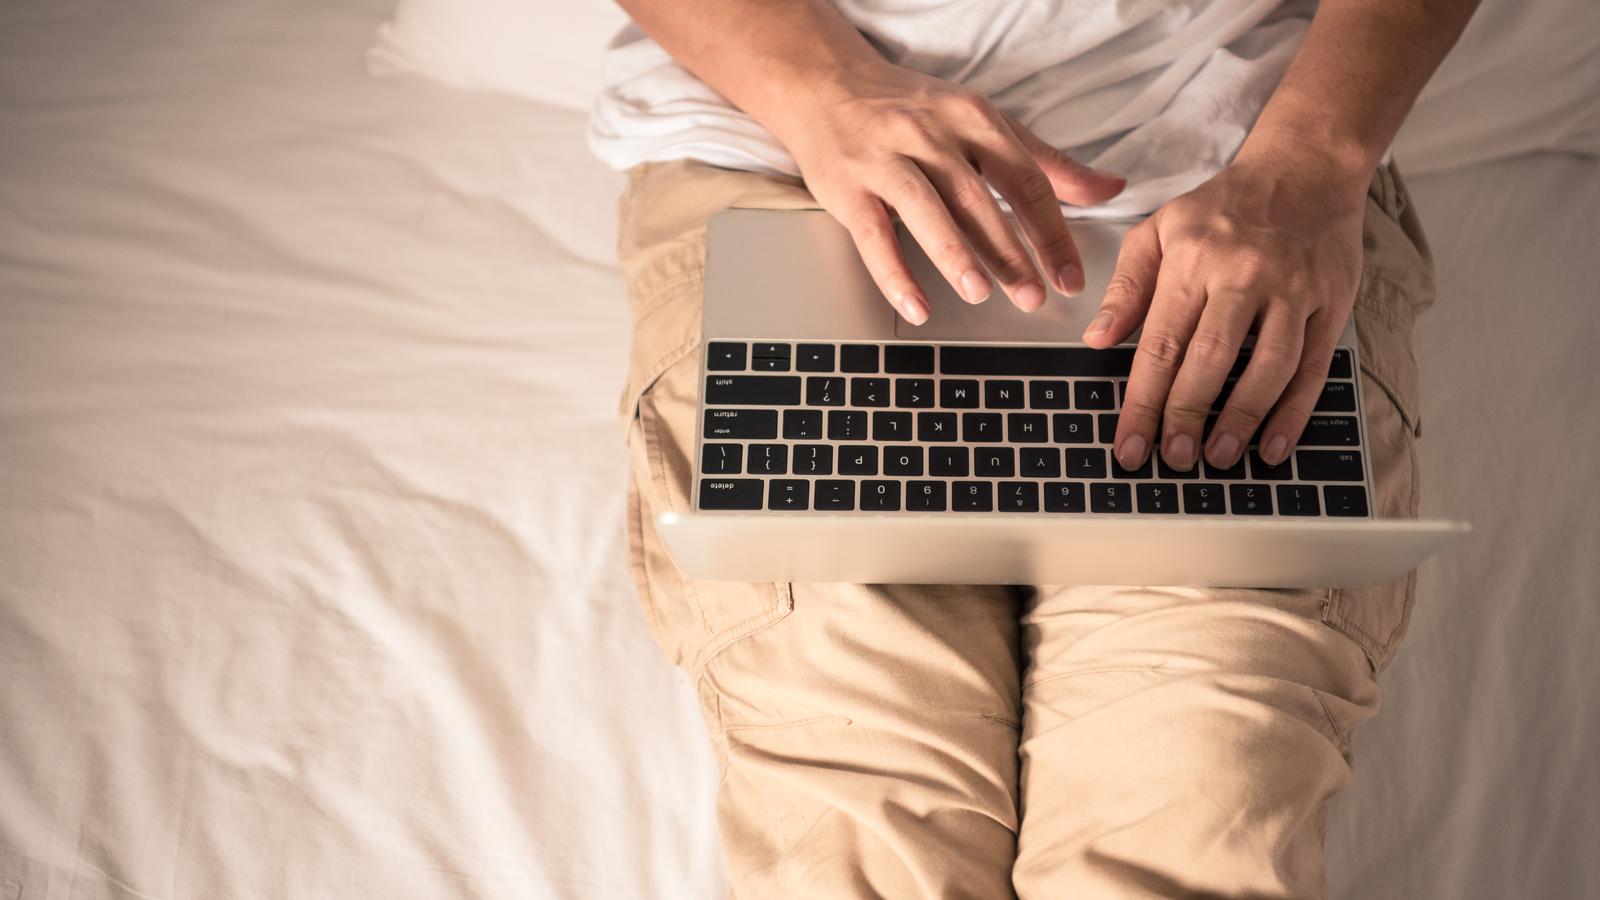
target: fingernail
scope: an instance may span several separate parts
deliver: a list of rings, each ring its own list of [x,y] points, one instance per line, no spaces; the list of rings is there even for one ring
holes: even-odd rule
[[[1230,468],[1236,463],[1240,449],[1239,439],[1231,433],[1223,433],[1213,439],[1211,451],[1208,455],[1212,463],[1220,468]]]
[[[1084,275],[1080,265],[1074,262],[1065,264],[1056,270],[1055,277],[1057,289],[1067,296],[1075,296],[1084,290]]]
[[[963,299],[967,302],[975,304],[983,301],[988,297],[991,291],[991,284],[986,277],[976,269],[970,269],[960,277],[960,288]]]
[[[1091,322],[1084,333],[1085,338],[1095,336],[1108,330],[1112,322],[1113,317],[1109,310],[1105,310],[1100,312]]]
[[[927,303],[917,294],[905,294],[900,297],[898,305],[903,315],[911,324],[920,326],[927,321],[929,313]]]
[[[1134,435],[1125,440],[1117,452],[1117,459],[1124,469],[1135,469],[1142,463],[1146,448],[1146,441],[1141,435]]]
[[[1186,470],[1192,467],[1195,461],[1195,442],[1189,434],[1179,434],[1171,440],[1164,456],[1166,462],[1181,470]]]
[[[1023,286],[1016,291],[1014,298],[1015,306],[1026,312],[1031,312],[1042,306],[1045,300],[1045,292],[1041,285],[1030,283]]]
[[[1280,464],[1286,458],[1288,441],[1284,435],[1276,435],[1269,440],[1262,454],[1262,459],[1272,465]]]

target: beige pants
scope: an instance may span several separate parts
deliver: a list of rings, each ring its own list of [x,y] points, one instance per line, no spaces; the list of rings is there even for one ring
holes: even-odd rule
[[[1289,591],[1158,588],[740,584],[686,581],[652,527],[657,514],[689,507],[705,224],[713,213],[728,207],[815,208],[815,200],[794,182],[687,162],[635,168],[622,203],[620,250],[635,321],[629,378],[621,410],[633,455],[628,516],[632,571],[653,633],[670,659],[693,677],[720,768],[719,819],[733,893],[740,897],[1324,897],[1325,805],[1350,780],[1350,734],[1379,708],[1377,674],[1391,658],[1409,616],[1415,575],[1376,589]],[[1417,373],[1410,347],[1413,320],[1434,296],[1428,251],[1400,181],[1385,167],[1371,185],[1366,221],[1364,277],[1356,307],[1378,515],[1411,517],[1416,511]]]

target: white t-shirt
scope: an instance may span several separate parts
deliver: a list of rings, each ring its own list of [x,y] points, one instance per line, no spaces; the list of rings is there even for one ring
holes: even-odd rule
[[[1309,23],[1316,0],[1000,0],[983,4],[934,0],[837,0],[836,6],[890,61],[979,91],[1046,140],[1087,163],[1128,177],[1128,189],[1108,203],[1084,209],[1065,207],[1069,215],[1116,217],[1146,214],[1213,175],[1231,160],[1282,76]],[[691,158],[730,168],[798,175],[794,160],[770,133],[684,69],[632,24],[617,35],[607,53],[607,84],[591,114],[589,140],[596,155],[616,169],[644,162]]]

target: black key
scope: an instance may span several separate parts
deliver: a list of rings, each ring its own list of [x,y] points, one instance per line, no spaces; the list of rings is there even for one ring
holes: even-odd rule
[[[1329,378],[1347,379],[1353,377],[1353,371],[1352,358],[1349,350],[1341,348],[1335,350],[1330,367]]]
[[[1052,416],[1054,442],[1059,443],[1094,443],[1093,420],[1089,414],[1067,414],[1057,413]]]
[[[1111,458],[1111,473],[1114,478],[1125,479],[1150,479],[1153,474],[1153,466],[1152,455],[1147,455],[1140,467],[1132,470],[1125,469],[1113,454]]]
[[[808,376],[806,380],[806,403],[810,406],[844,406],[846,401],[845,379],[841,377],[817,376]]]
[[[822,439],[823,415],[822,410],[804,409],[789,409],[783,411],[783,437],[788,440],[818,440]]]
[[[913,414],[908,412],[896,412],[878,411],[873,413],[873,440],[882,442],[911,440],[913,433]]]
[[[932,447],[928,449],[929,474],[935,476],[964,477],[969,475],[969,455],[966,447]]]
[[[1260,456],[1258,450],[1252,449],[1248,453],[1250,477],[1256,480],[1283,481],[1292,479],[1291,465],[1288,459],[1276,466],[1268,465]]]
[[[1167,463],[1157,450],[1153,454],[1156,458],[1158,476],[1164,479],[1195,479],[1199,477],[1198,466],[1192,466],[1186,471],[1181,471],[1174,468]]]
[[[1234,466],[1224,469],[1215,467],[1208,461],[1203,463],[1205,476],[1210,479],[1240,480],[1246,477],[1244,461],[1242,457]]]
[[[788,446],[783,444],[750,444],[747,448],[747,467],[749,474],[776,475],[787,474]]]
[[[708,439],[771,439],[777,437],[778,415],[777,410],[729,409],[709,409],[705,411],[704,432],[703,436]]]
[[[917,416],[917,440],[924,442],[956,441],[958,437],[958,419],[956,413],[936,412],[919,412]]]
[[[970,413],[962,413],[963,440],[971,443],[1002,440],[1002,418],[1000,414],[992,413]]]
[[[814,506],[816,510],[843,511],[853,510],[855,505],[854,491],[856,482],[845,479],[819,479],[814,482]]]
[[[806,510],[808,506],[810,481],[802,479],[770,479],[768,483],[768,501],[767,508],[771,510]]]
[[[940,405],[947,408],[966,409],[976,409],[979,404],[979,393],[978,382],[974,380],[952,379],[945,379],[940,382]]]
[[[1032,382],[1029,389],[1030,395],[1030,406],[1035,409],[1069,409],[1069,383],[1064,381],[1046,381],[1042,380]]]
[[[790,344],[784,343],[764,343],[758,342],[753,345],[752,352],[752,358],[779,358],[786,359],[790,358],[792,352]]]
[[[957,481],[952,484],[952,509],[956,511],[993,511],[993,483],[986,481]]]
[[[1333,381],[1325,384],[1321,395],[1316,404],[1314,412],[1354,412],[1357,407],[1356,403],[1354,383]]]
[[[1085,493],[1083,485],[1077,482],[1058,481],[1060,482],[1048,482],[1043,485],[1044,508],[1046,512],[1067,513],[1080,513],[1085,511]]]
[[[998,484],[997,497],[997,505],[1000,512],[1039,512],[1039,491],[1037,482],[1015,481],[1003,481]]]
[[[707,355],[707,369],[711,371],[743,371],[746,366],[747,349],[745,344],[728,342],[712,342],[708,344]]]
[[[1359,426],[1354,416],[1311,416],[1298,443],[1304,447],[1354,447],[1360,445]]]
[[[797,405],[800,401],[800,379],[796,376],[712,375],[706,377],[705,405],[739,405],[772,406]]]
[[[1007,447],[973,447],[975,474],[980,477],[1010,477],[1015,475],[1015,454],[1013,448]]]
[[[711,475],[728,475],[741,473],[743,447],[737,444],[717,443],[707,443],[702,446],[701,455],[701,473]]]
[[[1294,454],[1300,481],[1347,481],[1362,482],[1364,478],[1361,453],[1355,450],[1299,450]]]
[[[1178,487],[1173,483],[1142,483],[1135,486],[1139,512],[1145,514],[1175,514],[1179,512]]]
[[[812,372],[833,372],[835,367],[835,350],[833,346],[828,344],[800,344],[797,349],[796,366],[797,371]]]
[[[1365,517],[1369,514],[1367,497],[1365,488],[1361,486],[1345,485],[1326,485],[1323,490],[1328,515],[1342,517]]]
[[[899,445],[883,447],[883,474],[890,476],[923,476],[923,448],[919,446]]]
[[[874,377],[856,377],[851,379],[851,405],[861,407],[888,407],[890,403],[890,382],[888,378]]]
[[[900,482],[885,480],[863,480],[860,489],[860,508],[864,511],[900,511]]]
[[[699,487],[699,508],[703,510],[760,510],[762,505],[763,482],[759,479],[718,479],[702,478]]]
[[[1271,485],[1245,483],[1229,485],[1230,506],[1234,515],[1268,515],[1272,514]]]
[[[1126,403],[1127,381],[1123,379],[1118,379],[1115,382],[1119,407]]]
[[[1022,409],[1025,405],[1025,394],[1023,383],[1017,380],[991,380],[985,384],[985,405],[992,409]]]
[[[1276,486],[1276,494],[1279,514],[1287,516],[1320,516],[1320,509],[1317,488],[1313,485],[1291,484],[1281,484]]]
[[[1097,483],[1090,486],[1090,498],[1091,510],[1096,513],[1132,513],[1132,493],[1130,485],[1118,483]]]
[[[946,484],[942,481],[909,481],[906,485],[905,503],[907,511],[937,511],[942,512],[946,510]]]
[[[825,476],[833,474],[833,447],[825,444],[798,444],[794,448],[793,473],[799,475]]]
[[[935,391],[933,379],[909,378],[900,378],[895,381],[895,406],[906,408],[932,408],[935,404]]]
[[[1061,474],[1061,460],[1060,451],[1053,447],[1027,447],[1019,450],[1019,474],[1024,477],[1047,478],[1059,478]]]
[[[879,350],[877,346],[869,345],[847,344],[840,347],[840,371],[848,373],[877,373],[879,369]]]
[[[1224,485],[1219,484],[1198,483],[1182,485],[1184,512],[1188,514],[1197,514],[1220,515],[1225,513]]]
[[[1107,410],[1115,408],[1116,404],[1112,383],[1108,381],[1080,381],[1074,384],[1075,400],[1075,408],[1082,410]]]
[[[1064,449],[1065,467],[1064,471],[1067,477],[1085,479],[1102,478],[1106,477],[1107,467],[1107,456],[1105,450],[1100,448],[1069,448]]]
[[[989,345],[972,346],[944,346],[940,355],[940,371],[945,374],[967,375],[1098,377],[1125,376],[1130,369],[1134,351],[1132,347],[1118,347],[1102,350],[1080,347],[1004,347]]]
[[[828,439],[835,441],[862,441],[867,439],[867,412],[852,410],[828,410]]]
[[[1098,424],[1099,442],[1113,446],[1118,425],[1119,413],[1101,413],[1096,416]]]
[[[935,371],[934,364],[934,350],[933,346],[916,345],[890,344],[884,346],[884,371],[893,374],[931,374]]]
[[[1049,420],[1047,414],[1035,413],[1008,413],[1007,418],[1007,426],[1008,440],[1014,443],[1040,443],[1047,442],[1049,437]]]
[[[839,447],[838,468],[840,475],[878,475],[878,448],[871,445]]]
[[[755,371],[776,372],[785,372],[790,370],[790,359],[786,357],[754,357],[751,361],[751,369]]]

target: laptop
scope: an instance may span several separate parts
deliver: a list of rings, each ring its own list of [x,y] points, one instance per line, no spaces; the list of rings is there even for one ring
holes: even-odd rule
[[[712,219],[707,240],[697,437],[689,509],[662,515],[657,526],[680,569],[692,579],[789,582],[1175,585],[1261,587],[1352,587],[1397,578],[1469,530],[1464,521],[1376,519],[1354,323],[1346,326],[1314,417],[1289,461],[1269,467],[1252,451],[1233,469],[1220,470],[1202,461],[1186,473],[1166,467],[1157,454],[1139,470],[1123,470],[1109,452],[1138,334],[1121,346],[1095,351],[1077,340],[1102,300],[1128,222],[1077,222],[1071,226],[1087,272],[1086,290],[1074,299],[1052,293],[1042,309],[1024,314],[999,293],[978,306],[962,302],[903,228],[901,247],[930,304],[930,319],[919,328],[897,316],[862,265],[848,233],[823,211],[729,210]]]

